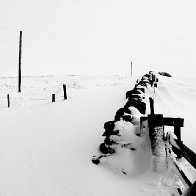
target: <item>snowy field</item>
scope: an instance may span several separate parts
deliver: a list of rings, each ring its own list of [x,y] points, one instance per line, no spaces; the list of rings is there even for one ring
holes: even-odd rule
[[[17,94],[17,78],[11,77],[0,78],[0,192],[0,196],[104,196],[108,195],[117,196],[172,196],[177,195],[173,187],[169,185],[170,179],[167,173],[164,174],[154,173],[149,170],[148,165],[149,160],[140,157],[145,153],[136,154],[137,152],[133,153],[132,167],[133,171],[139,171],[131,175],[123,175],[109,166],[105,165],[94,165],[91,161],[93,155],[99,154],[98,148],[103,139],[102,135],[104,131],[103,125],[106,121],[113,120],[116,111],[126,103],[125,93],[133,88],[137,79],[142,77],[138,76],[133,78],[120,76],[73,76],[54,76],[24,77],[22,81],[22,93]],[[186,78],[174,77],[170,78],[157,75],[159,79],[158,87],[155,94],[152,93],[148,96],[153,96],[155,100],[155,113],[161,113],[166,117],[180,117],[185,119],[184,129],[182,127],[182,139],[185,144],[196,152],[196,135],[194,121],[196,106],[196,78]],[[68,100],[63,100],[63,84],[67,85]],[[11,107],[7,109],[7,102],[6,97],[9,92]],[[193,182],[196,178],[192,172],[192,168],[187,164],[188,170],[192,175]],[[56,94],[56,102],[52,104],[52,93]],[[143,160],[143,166],[139,167],[138,164]],[[145,168],[141,172],[138,168]]]

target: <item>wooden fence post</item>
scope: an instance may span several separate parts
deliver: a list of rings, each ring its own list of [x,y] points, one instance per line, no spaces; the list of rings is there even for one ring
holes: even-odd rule
[[[153,170],[156,171],[162,171],[167,168],[166,161],[166,154],[164,138],[164,129],[163,120],[163,116],[164,115],[160,114],[151,115],[153,114],[149,115],[148,116],[149,134],[150,139],[151,143],[152,152],[153,158]]]
[[[64,99],[67,99],[66,86],[67,85],[63,84],[64,97]]]
[[[150,104],[151,115],[154,115],[154,101],[151,97],[149,98]]]
[[[22,31],[20,31],[20,35],[19,46],[19,61],[18,76],[18,92],[21,92],[21,61],[22,47]]]
[[[167,168],[166,161],[166,154],[164,138],[164,124],[163,115],[161,114],[154,114],[154,100],[151,98],[149,98],[150,102],[150,105],[151,113],[148,117],[149,135],[151,143],[152,152],[153,158],[153,170],[156,171],[162,171]]]
[[[52,102],[55,102],[55,94],[52,94]]]
[[[10,105],[10,97],[8,93],[7,95],[8,107],[9,109]]]
[[[174,133],[181,142],[181,127],[185,126],[184,125],[184,119],[180,118],[176,118],[174,122]]]
[[[184,124],[184,119],[178,118],[176,118],[174,122],[174,133],[177,137],[179,140],[180,142],[181,140],[181,128]],[[176,152],[175,153],[177,154],[177,158],[182,158],[182,155],[180,153]]]

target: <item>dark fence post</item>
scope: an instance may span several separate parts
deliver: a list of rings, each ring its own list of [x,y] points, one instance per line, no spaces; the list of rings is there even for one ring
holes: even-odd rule
[[[174,133],[177,137],[180,142],[181,140],[181,127],[184,126],[184,119],[178,118],[176,118],[174,122]],[[177,156],[177,158],[181,158],[182,157],[181,153],[175,152]]]
[[[52,94],[52,102],[55,102],[55,94]]]
[[[149,98],[150,104],[151,115],[154,115],[154,101],[151,97]]]
[[[22,47],[22,31],[20,31],[20,35],[19,46],[19,62],[18,77],[18,92],[21,92],[21,61]]]
[[[64,97],[64,99],[67,99],[66,86],[67,85],[63,84]]]
[[[10,105],[10,97],[8,93],[7,95],[8,107],[9,109]]]
[[[156,171],[161,171],[165,169],[166,169],[167,165],[166,164],[166,155],[164,137],[164,132],[163,115],[161,114],[150,114],[152,115],[148,115],[149,134],[151,144],[153,159],[153,170]]]
[[[176,118],[174,122],[174,133],[181,142],[181,127],[185,126],[184,125],[184,119],[180,118]]]
[[[164,138],[164,124],[163,115],[161,114],[154,114],[154,100],[151,98],[149,98],[150,102],[150,107],[151,113],[148,117],[149,135],[151,143],[152,152],[153,158],[153,170],[156,171],[161,171],[165,169],[166,169],[167,165],[166,164],[166,154]]]

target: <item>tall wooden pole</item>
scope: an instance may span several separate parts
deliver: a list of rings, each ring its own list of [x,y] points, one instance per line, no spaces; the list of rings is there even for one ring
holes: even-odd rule
[[[132,60],[131,62],[131,78],[132,76]]]
[[[19,62],[18,77],[18,92],[21,92],[21,61],[22,47],[22,31],[20,31],[20,35],[19,46]]]
[[[64,99],[67,99],[66,86],[67,85],[63,84],[64,97]]]
[[[9,109],[10,105],[10,97],[8,93],[7,95],[8,107]]]

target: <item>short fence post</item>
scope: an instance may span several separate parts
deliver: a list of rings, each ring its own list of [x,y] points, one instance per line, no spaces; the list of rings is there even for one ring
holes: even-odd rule
[[[9,109],[10,105],[10,97],[8,93],[7,95],[8,107]]]
[[[63,84],[64,97],[64,99],[67,99],[66,86],[67,85]]]
[[[149,98],[150,104],[151,115],[154,115],[154,101],[151,97]]]
[[[55,94],[52,94],[52,102],[55,102]]]
[[[181,127],[182,127],[184,123],[184,119],[178,118],[176,118],[174,122],[174,133],[181,142]]]
[[[156,171],[162,171],[167,168],[166,161],[166,154],[164,138],[164,124],[163,115],[161,114],[154,114],[154,101],[151,97],[150,100],[150,105],[151,113],[148,117],[149,135],[151,143],[152,152],[153,158],[153,170]]]
[[[150,139],[151,143],[152,152],[153,158],[153,170],[156,171],[162,171],[167,168],[166,161],[166,155],[164,137],[164,132],[163,115],[161,114],[156,114],[154,115],[148,115],[149,134]]]
[[[176,120],[175,118],[174,125],[174,133],[177,137],[180,142],[181,140],[181,125],[184,124],[184,119],[177,118]],[[175,152],[177,156],[177,158],[182,158],[182,157],[181,153],[177,152]]]

